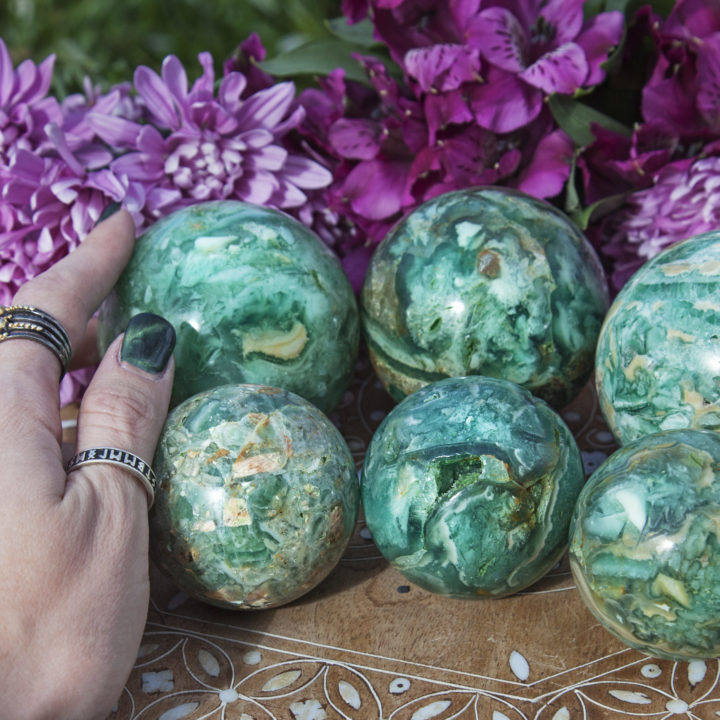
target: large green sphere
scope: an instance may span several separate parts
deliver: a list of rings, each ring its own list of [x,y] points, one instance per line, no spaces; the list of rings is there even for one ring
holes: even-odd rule
[[[406,398],[389,413],[372,438],[362,471],[361,491],[366,523],[380,552],[407,578],[423,588],[439,594],[464,598],[500,597],[519,591],[539,579],[557,562],[567,546],[567,534],[574,505],[585,478],[579,450],[570,431],[554,410],[519,386],[500,379],[474,376],[442,380],[427,386]]]
[[[720,431],[720,230],[688,239],[663,251],[639,269],[615,299],[608,313],[598,341],[595,375],[600,407],[609,427],[621,445],[644,435],[671,429],[703,429]]]
[[[609,301],[604,275],[592,247],[566,216],[542,201],[509,189],[480,187],[448,193],[428,201],[398,224],[375,251],[361,292],[361,316],[374,368],[386,388],[398,400],[430,382],[449,377],[477,374],[506,379],[523,386],[557,408],[567,403],[579,392],[591,373],[597,336]]]
[[[582,598],[602,625],[626,644],[652,656],[674,660],[688,660],[720,656],[720,433],[692,430],[671,430],[640,438],[617,451],[595,471],[581,493],[573,518],[570,546],[570,565]]]
[[[355,525],[359,504],[357,474],[352,455],[338,430],[316,407],[293,393],[267,386],[227,385],[196,395],[176,407],[168,417],[154,461],[158,488],[150,520],[152,557],[189,595],[214,605],[235,609],[265,608],[285,604],[314,588],[336,565],[345,549]]]
[[[336,258],[308,228],[281,212],[237,201],[219,201],[192,205],[156,222],[137,241],[135,251],[115,290],[101,308],[99,318],[99,343],[102,353],[136,312],[153,312],[166,318],[176,330],[174,404],[208,388],[227,383],[260,383],[286,388],[304,397],[326,412],[334,407],[352,378],[359,340],[359,320],[354,293]]]

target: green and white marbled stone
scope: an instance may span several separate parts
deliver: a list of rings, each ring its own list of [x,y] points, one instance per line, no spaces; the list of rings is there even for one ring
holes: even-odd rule
[[[359,505],[359,493],[355,463],[338,429],[313,405],[292,393],[272,387],[252,385],[227,385],[196,395],[175,408],[168,417],[154,461],[157,478],[156,500],[150,516],[151,556],[189,595],[214,605],[235,609],[272,607],[288,603],[316,586],[338,564],[355,526]]]
[[[501,597],[521,590],[543,576],[559,559],[567,546],[567,534],[574,505],[585,478],[581,458],[575,440],[561,418],[544,402],[518,386],[500,379],[475,376],[442,380],[426,386],[397,405],[382,422],[370,443],[362,472],[361,491],[366,522],[380,551],[407,579],[432,592],[462,598]]]
[[[236,201],[219,201],[192,205],[156,222],[138,239],[132,259],[99,314],[99,345],[102,353],[137,312],[153,312],[166,318],[176,330],[174,404],[196,393],[225,383],[258,383],[286,388],[304,397],[327,413],[336,405],[351,379],[359,347],[359,318],[354,293],[337,259],[308,228],[281,212]]]
[[[361,317],[375,371],[392,396],[398,400],[426,384],[443,378],[473,374],[503,378],[521,385],[558,408],[571,400],[586,382],[592,369],[597,336],[609,301],[603,272],[591,245],[565,215],[544,202],[512,190],[480,187],[448,193],[428,201],[396,226],[374,252],[361,293]]]
[[[613,302],[599,337],[596,359],[596,384],[602,413],[619,443],[624,444],[644,435],[664,430],[687,428],[720,431],[720,230],[686,240],[663,251],[639,269]]]
[[[671,430],[640,438],[617,451],[596,470],[581,493],[573,519],[570,546],[571,567],[580,594],[591,611],[608,630],[626,644],[652,656],[674,660],[710,658],[720,656],[720,434],[695,430]]]

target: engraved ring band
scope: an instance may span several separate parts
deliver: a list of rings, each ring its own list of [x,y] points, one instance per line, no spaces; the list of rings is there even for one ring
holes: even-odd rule
[[[48,313],[31,306],[24,305],[6,306],[0,305],[0,343],[8,340],[20,338],[29,339],[39,343],[50,349],[56,356],[60,362],[62,378],[67,370],[72,356],[72,347],[67,333],[60,323]]]
[[[155,495],[156,476],[150,465],[137,455],[128,451],[112,447],[95,447],[83,451],[73,456],[66,464],[65,471],[69,473],[83,466],[93,464],[111,464],[131,471],[142,484],[148,496],[148,510],[152,507]]]

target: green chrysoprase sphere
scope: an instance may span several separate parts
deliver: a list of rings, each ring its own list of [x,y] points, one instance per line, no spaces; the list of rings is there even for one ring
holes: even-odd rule
[[[720,651],[720,434],[708,431],[672,430],[641,437],[614,453],[595,471],[582,491],[574,514],[570,538],[570,562],[576,584],[585,603],[605,628],[629,646],[650,655],[675,661],[717,657]]]
[[[307,227],[278,211],[237,201],[217,201],[192,205],[154,223],[137,241],[134,253],[116,288],[100,309],[98,334],[101,353],[123,329],[132,316],[142,311],[163,315],[175,328],[177,339],[174,356],[176,365],[173,404],[204,390],[227,383],[257,383],[286,388],[306,398],[328,413],[336,404],[351,380],[358,349],[359,319],[354,293],[337,259]]]
[[[169,414],[153,464],[157,475],[157,494],[150,517],[151,557],[191,596],[214,605],[235,609],[255,609],[284,605],[315,587],[338,563],[352,534],[359,508],[359,492],[354,459],[338,430],[314,405],[285,390],[260,385],[226,385],[201,393],[183,402]]]
[[[688,239],[661,252],[639,269],[613,302],[601,331],[597,348],[595,378],[601,410],[610,429],[621,445],[645,435],[671,429],[692,429],[720,431],[720,230]]]
[[[425,203],[397,225],[374,251],[361,294],[361,318],[375,372],[396,401],[426,384],[443,378],[474,374],[497,377],[519,384],[557,408],[572,400],[587,380],[592,369],[597,336],[609,301],[604,273],[590,244],[566,216],[544,202],[510,189],[481,187],[447,193]]]
[[[585,478],[580,454],[572,434],[557,413],[543,401],[506,380],[476,376],[446,379],[426,386],[399,403],[383,421],[370,442],[362,472],[361,491],[365,520],[379,550],[407,579],[434,593],[463,598],[502,597],[516,592],[535,582],[557,562],[567,546],[567,534],[574,505]]]

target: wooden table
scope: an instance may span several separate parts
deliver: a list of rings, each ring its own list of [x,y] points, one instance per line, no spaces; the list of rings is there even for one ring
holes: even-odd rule
[[[680,663],[651,659],[622,645],[603,629],[585,607],[575,589],[566,559],[538,584],[515,596],[498,600],[464,601],[439,597],[410,584],[380,556],[361,518],[347,552],[336,570],[315,590],[286,607],[256,612],[219,610],[190,599],[154,568],[152,574],[152,598],[146,630],[135,667],[111,720],[197,720],[204,718],[235,720],[328,720],[341,717],[353,720],[515,720],[526,719],[559,720],[684,717],[706,719],[720,717],[720,664],[716,661]],[[354,384],[332,417],[343,433],[360,467],[369,438],[392,403],[362,361]],[[600,415],[591,384],[562,414],[578,440],[589,473],[616,447]]]

